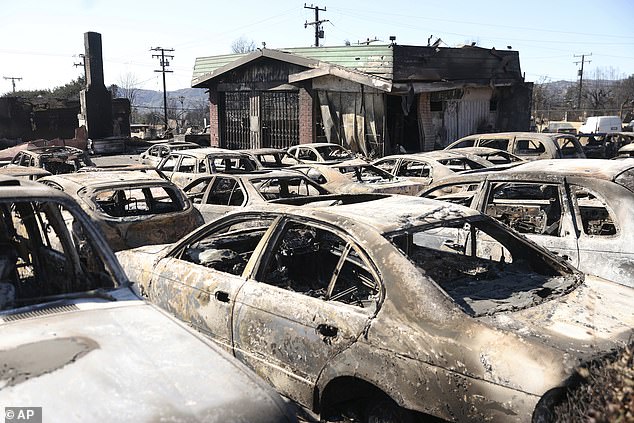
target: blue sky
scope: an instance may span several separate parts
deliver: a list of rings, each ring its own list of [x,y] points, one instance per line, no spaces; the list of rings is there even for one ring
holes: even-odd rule
[[[22,77],[16,84],[16,89],[45,89],[63,85],[78,77],[84,71],[72,64],[81,61],[77,54],[84,53],[83,34],[89,30],[102,34],[105,84],[116,84],[130,77],[138,82],[140,88],[162,90],[158,60],[152,57],[152,47],[174,48],[166,81],[168,91],[189,87],[194,63],[196,57],[231,53],[231,43],[241,37],[271,48],[310,46],[314,43],[314,27],[303,28],[305,21],[314,21],[314,11],[304,8],[305,1],[289,0],[250,1],[220,1],[184,0],[167,2],[140,0],[61,0],[44,2],[40,0],[0,0],[0,77]],[[473,42],[482,47],[504,49],[508,46],[519,51],[521,67],[528,81],[576,80],[578,67],[576,55],[589,54],[583,76],[590,77],[598,73],[611,77],[622,77],[634,74],[634,0],[577,1],[455,1],[397,0],[378,2],[357,0],[335,1],[319,0],[315,5],[328,10],[320,12],[320,19],[329,19],[323,26],[326,37],[319,42],[323,45],[342,45],[376,38],[386,45],[393,34],[399,44],[426,45],[429,38],[441,38],[443,46],[457,46]],[[11,80],[0,79],[0,94],[11,91]]]

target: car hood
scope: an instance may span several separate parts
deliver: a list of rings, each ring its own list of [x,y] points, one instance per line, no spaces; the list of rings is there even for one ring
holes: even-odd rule
[[[586,276],[585,281],[570,293],[527,309],[479,318],[480,320],[505,331],[511,331],[527,341],[546,346],[552,350],[561,351],[559,355],[569,357],[573,366],[605,354],[620,344],[625,344],[634,332],[634,314],[631,309],[634,302],[634,289],[596,277]]]
[[[88,298],[53,304],[40,310],[0,316],[0,329],[0,402],[6,406],[41,406],[46,419],[52,421],[106,421],[110,420],[133,421],[228,421],[247,422],[292,421],[281,398],[245,367],[232,357],[157,308],[139,299],[127,287],[111,292],[117,301]]]

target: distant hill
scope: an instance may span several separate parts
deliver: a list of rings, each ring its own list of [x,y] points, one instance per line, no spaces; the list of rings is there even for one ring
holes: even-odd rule
[[[174,98],[178,105],[180,102],[179,97],[186,97],[183,101],[185,108],[195,104],[199,104],[208,100],[208,94],[205,93],[206,89],[189,88],[185,88],[174,91],[167,91],[168,103]],[[140,89],[136,91],[135,102],[135,107],[144,108],[163,108],[163,92],[151,90]]]

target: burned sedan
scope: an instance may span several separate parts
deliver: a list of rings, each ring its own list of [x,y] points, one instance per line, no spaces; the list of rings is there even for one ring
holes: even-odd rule
[[[387,195],[368,202],[319,208],[280,206],[277,211],[252,210],[224,216],[171,245],[144,247],[117,253],[120,260],[142,295],[201,331],[267,379],[280,393],[321,414],[322,420],[337,415],[364,421],[407,422],[415,414],[433,415],[451,421],[527,421],[546,412],[553,396],[571,382],[575,366],[605,353],[631,336],[634,318],[631,312],[634,289],[582,274],[527,239],[505,228],[497,221],[468,208],[416,197]]]
[[[286,170],[262,170],[239,174],[223,174],[209,175],[196,179],[183,190],[201,213],[206,221],[210,221],[229,212],[238,210],[251,205],[292,201],[300,197],[328,196],[330,192],[321,187],[299,172]]]
[[[18,152],[7,166],[10,167],[37,167],[42,168],[53,174],[62,174],[75,172],[81,168],[88,166],[94,166],[94,164],[88,156],[85,151],[74,147],[64,146],[46,146],[33,148],[29,150],[26,149]]]
[[[317,164],[307,164],[297,165],[292,168],[305,174],[313,181],[332,192],[343,194],[384,193],[410,195],[416,195],[426,188],[428,184],[413,181],[405,177],[395,176],[385,170],[359,160],[355,160],[329,166]]]
[[[495,218],[559,255],[584,272],[634,287],[634,229],[631,224],[634,219],[634,159],[614,160],[590,159],[571,159],[565,160],[544,160],[527,163],[505,171],[457,176],[433,185],[422,196],[469,206]]]
[[[173,242],[204,223],[203,218],[179,188],[169,181],[144,172],[133,171],[113,171],[89,172],[51,176],[39,179],[40,182],[68,193],[75,198],[82,207],[99,225],[110,245],[115,251],[146,245]]]
[[[278,395],[250,370],[210,341],[158,308],[137,296],[110,248],[94,223],[68,195],[39,183],[0,177],[0,364],[0,402],[7,411],[12,407],[28,407],[34,420],[64,422],[111,421],[155,422],[159,421],[258,422],[295,422]],[[68,220],[85,235],[81,242],[66,229]]]

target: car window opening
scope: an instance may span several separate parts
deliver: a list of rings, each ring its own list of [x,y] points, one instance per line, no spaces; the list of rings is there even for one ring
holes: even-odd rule
[[[468,223],[461,219],[442,226],[414,229],[388,236],[391,242],[402,250],[416,265],[423,274],[430,278],[467,313],[474,316],[481,316],[531,307],[570,291],[582,279],[582,275],[573,273],[555,262],[548,262],[541,253],[518,239],[501,239],[506,236],[492,224],[485,221],[475,221]]]
[[[51,202],[33,203],[26,201],[0,205],[0,311],[39,303],[53,296],[102,288],[113,288],[112,280],[100,256],[94,253],[95,249],[86,239],[81,223],[72,217],[72,213]],[[72,228],[75,235],[71,237],[67,228]]]

